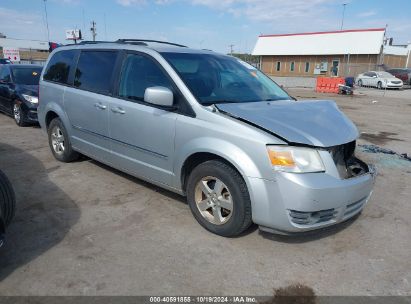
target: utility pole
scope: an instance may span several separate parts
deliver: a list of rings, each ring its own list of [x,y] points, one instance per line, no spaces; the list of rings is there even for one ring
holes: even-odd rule
[[[345,14],[346,7],[348,3],[343,3],[343,10],[342,17],[341,26],[341,30],[343,30],[343,29]]]
[[[49,26],[48,23],[48,16],[47,11],[46,0],[44,0],[44,6],[46,21],[47,34],[48,42],[50,42]]]
[[[96,22],[94,21],[91,22],[92,27],[90,28],[91,34],[92,32],[93,41],[95,41],[95,38],[97,34],[96,31]]]
[[[229,45],[230,49],[230,55],[233,55],[233,50],[234,44],[230,44],[232,45]]]

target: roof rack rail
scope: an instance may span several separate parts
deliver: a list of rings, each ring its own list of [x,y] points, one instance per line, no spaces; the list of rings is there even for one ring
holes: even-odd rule
[[[156,40],[140,39],[118,39],[118,40],[114,42],[118,43],[137,44],[143,45],[147,45],[146,42],[165,44],[181,47],[187,48],[187,46],[179,44],[163,41]]]

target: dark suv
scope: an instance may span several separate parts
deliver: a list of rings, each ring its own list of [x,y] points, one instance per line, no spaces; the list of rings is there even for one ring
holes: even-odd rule
[[[37,123],[38,92],[39,78],[43,67],[36,65],[0,65],[0,111],[13,116],[17,125],[24,126],[29,123]]]
[[[390,69],[386,71],[389,72],[389,73],[402,80],[404,84],[408,84],[411,85],[411,68],[393,68],[395,69]]]

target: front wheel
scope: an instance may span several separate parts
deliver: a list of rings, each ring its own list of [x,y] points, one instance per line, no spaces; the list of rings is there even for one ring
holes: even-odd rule
[[[188,179],[187,188],[187,197],[188,203],[193,214],[197,221],[206,229],[216,234],[227,237],[237,236],[246,230],[252,224],[251,209],[251,203],[247,187],[241,175],[233,168],[224,162],[216,160],[211,160],[198,165],[191,173]]]
[[[79,153],[73,150],[71,146],[70,140],[66,130],[60,118],[54,118],[51,122],[48,129],[48,133],[49,145],[54,156],[58,160],[64,162],[70,162],[75,160],[79,158]]]
[[[361,87],[363,86],[363,84],[362,80],[358,80],[358,86]]]
[[[383,90],[382,84],[383,83],[379,82],[377,84],[377,88],[381,90],[382,88]]]
[[[22,111],[21,103],[17,101],[15,101],[13,105],[13,117],[15,121],[18,126],[23,127],[27,125],[25,121],[25,118],[26,116],[23,110]]]

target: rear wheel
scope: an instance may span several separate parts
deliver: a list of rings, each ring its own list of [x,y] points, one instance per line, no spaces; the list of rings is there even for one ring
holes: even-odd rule
[[[26,116],[24,112],[21,107],[21,103],[17,101],[15,101],[13,105],[13,117],[15,121],[18,126],[22,127],[27,125],[25,121]]]
[[[382,86],[382,82],[378,82],[377,84],[377,88],[381,90],[382,88],[383,90]]]
[[[358,86],[362,87],[363,85],[363,84],[362,80],[358,80]]]
[[[50,123],[48,130],[49,145],[54,156],[58,160],[64,162],[70,162],[75,160],[79,158],[79,153],[73,150],[71,146],[70,140],[66,130],[61,120],[58,117],[53,119]]]
[[[252,224],[251,213],[251,204],[249,195],[246,184],[240,174],[233,168],[224,162],[216,160],[210,160],[199,165],[192,171],[188,179],[187,188],[187,197],[188,203],[193,214],[196,219],[203,227],[212,232],[219,235],[229,237],[235,236],[240,234],[248,228]]]

